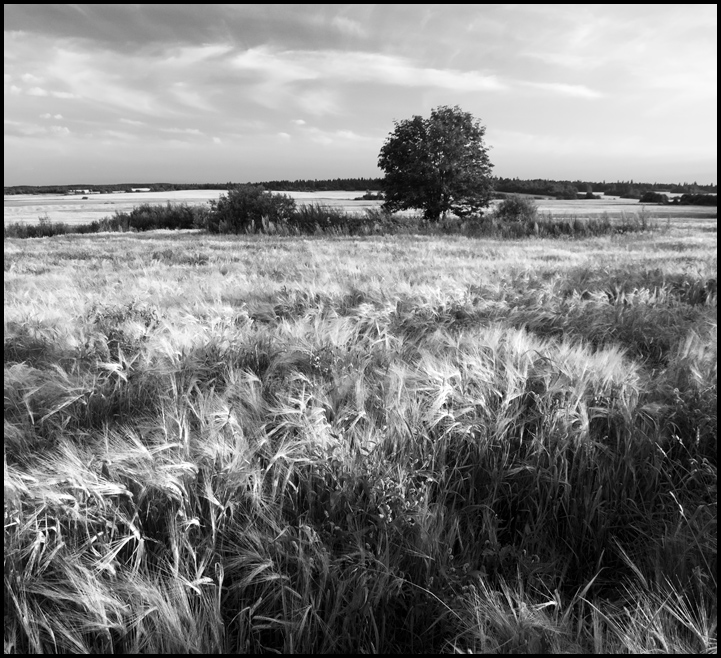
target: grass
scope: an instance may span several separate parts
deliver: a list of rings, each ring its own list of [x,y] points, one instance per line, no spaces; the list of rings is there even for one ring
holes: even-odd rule
[[[5,239],[5,653],[73,652],[476,652],[711,653],[716,651],[716,249],[708,223],[690,230],[679,221],[664,230],[563,240],[472,238],[461,235],[334,236],[221,236],[181,233],[60,235],[42,240]]]
[[[438,222],[427,222],[420,213],[387,213],[380,208],[370,208],[360,215],[342,208],[315,203],[286,207],[293,202],[282,195],[273,195],[277,205],[285,210],[275,209],[269,197],[261,196],[261,202],[251,190],[250,210],[242,205],[232,210],[209,207],[180,204],[152,205],[147,203],[88,224],[52,222],[46,213],[35,225],[22,222],[5,223],[4,238],[35,238],[59,235],[107,232],[141,232],[166,229],[170,230],[204,229],[215,234],[244,234],[353,236],[413,234],[418,235],[456,235],[508,239],[550,237],[583,238],[597,236],[656,231],[662,228],[661,223],[643,208],[636,212],[612,216],[607,212],[594,216],[581,216],[574,214],[539,213],[533,202],[513,196],[483,216],[460,219],[453,216]],[[268,206],[254,208],[252,203],[264,203]],[[284,220],[272,219],[279,211]]]

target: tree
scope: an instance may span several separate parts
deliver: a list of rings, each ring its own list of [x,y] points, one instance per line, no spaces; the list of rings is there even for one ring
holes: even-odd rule
[[[441,106],[431,111],[429,120],[417,115],[408,120],[394,121],[395,129],[387,138],[380,152],[378,165],[386,173],[380,184],[385,198],[384,209],[391,212],[404,209],[421,208],[428,220],[437,221],[449,211],[461,217],[480,212],[489,205],[492,193],[491,170],[493,166],[488,158],[488,148],[484,142],[485,127],[469,113],[463,111],[458,107]]]

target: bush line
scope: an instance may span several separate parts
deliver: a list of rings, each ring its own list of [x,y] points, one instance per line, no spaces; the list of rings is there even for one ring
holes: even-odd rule
[[[420,213],[411,215],[385,212],[381,209],[368,209],[362,214],[353,214],[331,206],[320,204],[296,205],[293,199],[285,195],[268,194],[256,186],[240,186],[229,191],[229,195],[206,206],[190,206],[186,204],[142,204],[129,212],[117,212],[112,216],[86,224],[71,225],[41,217],[38,224],[12,223],[4,226],[4,238],[36,238],[70,234],[86,234],[104,232],[140,232],[162,229],[199,229],[222,234],[328,235],[345,236],[414,234],[431,235],[460,235],[506,239],[563,237],[580,238],[656,230],[660,227],[658,220],[649,216],[645,211],[612,219],[606,212],[595,218],[584,218],[574,215],[554,216],[550,213],[540,214],[532,201],[518,196],[510,196],[503,200],[495,210],[482,215],[461,219],[451,216],[436,222],[428,222]]]

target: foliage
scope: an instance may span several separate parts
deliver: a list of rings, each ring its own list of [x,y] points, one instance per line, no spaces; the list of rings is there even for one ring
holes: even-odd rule
[[[717,206],[717,195],[705,194],[684,194],[674,200],[674,202],[683,205],[690,205]]]
[[[369,208],[362,214],[347,213],[338,208],[321,204],[306,204],[299,206],[282,222],[262,221],[245,232],[285,235],[313,235],[344,236],[420,234],[425,235],[458,235],[504,239],[533,238],[585,238],[591,236],[612,235],[660,230],[660,223],[643,212],[612,219],[606,214],[588,218],[564,215],[555,217],[550,213],[536,216],[531,200],[522,200],[520,206],[513,200],[499,206],[499,210],[482,217],[469,217],[464,220],[449,218],[440,222],[429,222],[421,214],[389,213],[380,208]],[[22,238],[49,237],[55,235],[137,231],[130,223],[130,213],[118,213],[114,216],[86,224],[71,225],[46,221],[33,225],[21,223],[5,225],[5,238]],[[234,233],[232,226],[225,222],[215,227],[209,226],[210,211],[200,207],[194,218],[194,227],[208,229],[212,233]],[[155,256],[169,262],[188,261],[189,256]],[[140,230],[148,230],[154,225],[146,226]]]
[[[383,200],[383,194],[380,192],[372,192],[368,190],[361,196],[354,199],[355,200]]]
[[[261,231],[267,231],[270,226],[282,225],[288,221],[295,209],[295,201],[287,195],[268,193],[262,185],[229,185],[227,194],[219,199],[210,201],[211,210],[207,220],[207,228],[212,233],[243,233]]]
[[[511,195],[502,200],[495,210],[495,217],[501,220],[510,221],[518,221],[528,223],[536,221],[538,214],[536,204],[530,199],[516,195]]]
[[[667,194],[660,193],[656,192],[646,192],[641,196],[640,201],[642,203],[648,203],[669,204],[669,198]]]
[[[12,223],[6,223],[4,226],[4,238],[32,238],[49,237],[55,235],[63,235],[73,231],[68,224],[60,222],[52,222],[47,215],[40,217],[37,224],[30,224],[18,222]]]
[[[489,203],[492,194],[491,165],[484,139],[485,127],[469,113],[463,111],[458,107],[440,106],[432,111],[429,120],[417,115],[411,119],[395,122],[395,129],[387,138],[380,152],[378,164],[385,174],[381,187],[385,198],[384,208],[390,211],[414,208],[422,209],[427,220],[437,221],[449,211],[461,217],[480,213]]]
[[[191,229],[203,224],[208,211],[204,206],[191,206],[187,204],[172,204],[168,202],[166,206],[160,205],[142,204],[132,209],[130,213],[116,213],[115,218],[118,223],[132,230],[142,231],[164,229]]]
[[[269,190],[313,192],[320,191],[333,191],[337,190],[346,191],[359,191],[378,190],[380,186],[380,178],[337,178],[335,179],[323,179],[277,180],[268,181],[257,183]]]

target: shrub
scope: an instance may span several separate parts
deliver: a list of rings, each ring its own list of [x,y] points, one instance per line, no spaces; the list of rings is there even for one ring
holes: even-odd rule
[[[505,221],[520,221],[526,223],[531,223],[537,220],[537,207],[532,200],[516,195],[510,195],[503,200],[496,209],[495,214],[496,218]]]
[[[116,213],[115,218],[117,224],[123,226],[123,230],[133,229],[140,231],[163,229],[189,229],[196,228],[199,222],[202,223],[202,217],[207,213],[207,209],[193,207],[186,204],[172,204],[168,201],[167,205],[151,205],[146,203],[134,208],[128,213]]]
[[[268,193],[262,185],[239,185],[229,187],[227,195],[210,202],[211,209],[207,217],[207,228],[212,233],[238,233],[262,231],[266,232],[277,226],[287,224],[295,210],[295,201],[288,195]]]
[[[575,186],[568,184],[561,184],[554,186],[554,193],[557,199],[562,200],[573,200],[578,198],[578,190]]]
[[[690,205],[717,206],[717,195],[707,194],[683,194],[681,197],[673,200],[681,205]]]
[[[47,214],[38,218],[38,224],[26,224],[23,222],[8,224],[4,226],[4,238],[25,238],[48,237],[56,235],[63,235],[68,233],[75,232],[72,227],[67,224],[60,222],[52,222]]]
[[[353,200],[383,200],[383,196],[382,192],[374,192],[368,191],[360,197],[357,197]]]
[[[669,204],[669,198],[666,194],[655,192],[650,191],[643,194],[640,199],[640,203],[650,203]]]

